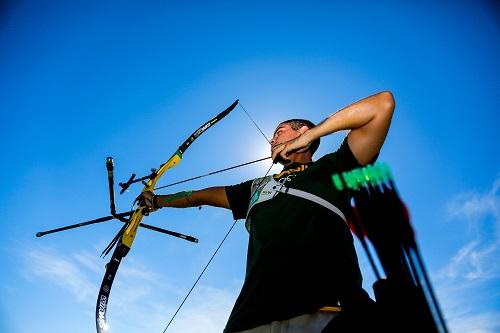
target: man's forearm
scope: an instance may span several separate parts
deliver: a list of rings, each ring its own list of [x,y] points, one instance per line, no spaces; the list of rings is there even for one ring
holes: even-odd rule
[[[229,208],[229,204],[227,198],[224,187],[212,187],[204,189],[190,192],[181,192],[170,195],[155,195],[155,205],[159,208],[166,207],[179,208],[198,207],[196,206],[208,205],[216,207]]]
[[[389,92],[386,91],[370,96],[354,103],[342,109],[331,115],[315,127],[305,133],[315,139],[343,130],[351,130],[360,128],[366,125],[376,117],[378,113],[391,112],[394,108],[394,100],[392,94]]]
[[[350,105],[331,115],[317,126],[304,133],[308,141],[311,142],[320,137],[342,130],[350,130],[347,139],[350,148],[357,161],[362,165],[372,162],[379,152],[385,140],[391,121],[395,105],[394,98],[390,92],[385,91],[361,100]]]

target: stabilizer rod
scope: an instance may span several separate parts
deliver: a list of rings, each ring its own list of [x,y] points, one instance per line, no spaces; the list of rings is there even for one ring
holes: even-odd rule
[[[107,216],[84,222],[62,227],[50,230],[38,232],[36,233],[36,237],[41,237],[48,234],[56,233],[62,231],[76,228],[98,223],[109,221],[116,218],[113,216]],[[140,226],[141,227],[162,233],[181,238],[191,242],[198,243],[199,240],[195,237],[172,231],[143,223],[141,223]],[[115,216],[125,217],[131,215],[134,211],[127,212],[115,214]]]
[[[45,235],[67,230],[81,227],[89,225],[108,221],[112,220],[116,218],[115,216],[126,217],[131,215],[134,211],[134,210],[126,212],[120,213],[119,213],[114,216],[110,215],[111,216],[106,216],[88,221],[75,224],[62,227],[50,230],[38,232],[36,234],[37,238]]]

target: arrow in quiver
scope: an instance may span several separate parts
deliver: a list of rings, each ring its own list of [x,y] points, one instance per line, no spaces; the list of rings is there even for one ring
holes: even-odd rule
[[[349,307],[330,322],[322,333],[361,332],[408,332],[447,333],[446,324],[434,293],[417,246],[407,207],[400,198],[391,173],[387,165],[380,163],[338,174],[332,176],[333,185],[340,191],[347,191],[351,200],[350,211],[346,213],[351,231],[358,237],[378,280],[373,284],[376,302],[360,302]],[[380,272],[368,245],[367,240],[372,244],[383,272]]]

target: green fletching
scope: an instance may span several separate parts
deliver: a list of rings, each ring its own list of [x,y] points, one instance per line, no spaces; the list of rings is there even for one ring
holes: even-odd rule
[[[363,185],[366,185],[369,181],[370,183],[370,176],[367,167],[362,167],[360,171],[361,171],[363,181]]]
[[[332,174],[332,180],[335,186],[338,191],[342,191],[344,188],[344,186],[340,177],[338,174],[334,174],[333,176]]]
[[[372,186],[376,186],[385,182],[392,180],[393,178],[391,170],[387,164],[379,161],[378,163],[349,171],[345,171],[340,174],[332,174],[332,180],[333,184],[338,191],[341,191],[345,189],[358,190],[361,186],[365,186],[369,184]]]
[[[352,174],[356,183],[357,187],[362,186],[365,184],[364,177],[361,171],[361,169],[357,168],[359,169],[352,170]]]
[[[371,167],[373,176],[375,180],[375,182],[379,184],[383,182],[384,181],[383,176],[380,169],[379,165],[378,164],[376,165]]]
[[[377,166],[379,166],[381,175],[386,179],[383,179],[388,181],[392,179],[393,179],[391,172],[387,164],[385,163],[381,163]]]
[[[334,174],[331,176],[334,186],[340,191],[346,188],[349,189],[358,190],[361,186],[365,186],[369,184],[374,187],[385,182],[392,180],[393,178],[390,168],[386,163],[378,162],[374,165],[370,165],[344,172],[340,174]]]
[[[368,165],[366,168],[368,175],[370,184],[373,186],[376,186],[378,182],[378,181],[375,169],[373,166],[374,165]]]
[[[344,178],[350,189],[358,189],[359,187],[355,176],[353,172],[352,171],[350,172],[345,173]]]
[[[353,187],[351,181],[350,174],[347,172],[342,172],[342,178],[344,181],[347,187],[347,188],[352,189],[353,189]]]

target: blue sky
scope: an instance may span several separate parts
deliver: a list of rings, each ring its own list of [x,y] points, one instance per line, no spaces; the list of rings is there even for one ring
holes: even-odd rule
[[[299,117],[318,122],[349,103],[382,90],[392,90],[397,103],[392,127],[379,159],[391,165],[400,191],[410,210],[421,250],[452,332],[500,332],[500,208],[499,204],[500,168],[498,149],[500,70],[500,15],[493,2],[467,1],[425,2],[365,1],[348,4],[322,1],[216,2],[209,4],[182,2],[50,2],[12,1],[0,8],[0,97],[2,163],[0,167],[3,189],[0,195],[3,229],[0,238],[2,274],[0,278],[0,330],[4,332],[93,332],[95,301],[107,261],[98,256],[120,227],[115,221],[36,239],[36,232],[109,214],[105,157],[114,156],[116,181],[125,181],[132,172],[142,174],[164,162],[193,130],[238,98],[269,137],[280,120]],[[233,220],[230,212],[207,207],[200,210],[163,210],[147,218],[146,222],[199,237],[197,245],[141,229],[129,255],[123,260],[111,294],[108,312],[111,332],[161,332]],[[168,332],[220,332],[243,280],[247,234],[239,223]],[[182,163],[159,181],[163,184],[269,155],[267,144],[240,108],[202,136],[186,153]],[[170,189],[176,191],[236,183],[265,174],[270,163],[265,162]],[[317,156],[336,150],[346,133],[338,133],[324,139]],[[128,210],[140,187],[116,199],[119,210]],[[367,291],[374,279],[363,253],[359,251]]]

